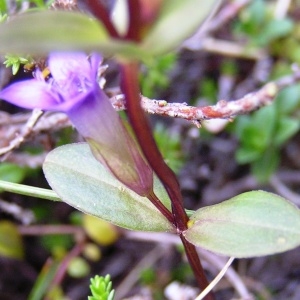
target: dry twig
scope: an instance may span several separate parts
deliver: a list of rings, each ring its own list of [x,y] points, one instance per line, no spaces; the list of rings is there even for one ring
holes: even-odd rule
[[[18,220],[22,222],[22,224],[28,225],[28,224],[32,223],[35,219],[33,212],[31,210],[23,208],[20,206],[14,203],[10,203],[1,199],[0,200],[0,211],[6,212],[6,213],[11,215]]]
[[[71,125],[70,121],[66,115],[62,113],[44,113],[40,109],[36,109],[32,111],[31,115],[26,114],[22,115],[12,116],[5,114],[5,118],[1,119],[0,126],[4,126],[8,127],[13,125],[13,129],[12,126],[9,131],[5,129],[5,140],[9,141],[9,145],[4,147],[0,148],[0,156],[2,156],[2,161],[6,160],[8,156],[13,150],[18,148],[23,143],[31,137],[41,132],[46,132],[52,130],[57,130]],[[34,162],[31,163],[35,164]]]
[[[22,128],[21,132],[17,135],[15,139],[13,139],[7,147],[3,147],[0,151],[0,155],[5,155],[4,159],[8,153],[14,149],[18,147],[32,134],[32,130],[35,125],[43,114],[43,112],[39,109],[34,109],[30,117],[26,123]]]
[[[222,100],[218,101],[216,105],[201,107],[197,107],[189,106],[185,103],[169,103],[164,100],[152,100],[142,96],[141,99],[141,104],[143,108],[147,113],[165,116],[185,119],[193,122],[198,126],[200,126],[201,121],[213,119],[230,119],[238,115],[246,114],[263,106],[271,104],[280,90],[300,80],[300,72],[297,68],[293,74],[283,77],[278,80],[268,83],[257,91],[248,94],[239,99],[230,101]],[[124,95],[118,95],[111,98],[112,103],[116,110],[122,110],[126,109],[126,103]]]

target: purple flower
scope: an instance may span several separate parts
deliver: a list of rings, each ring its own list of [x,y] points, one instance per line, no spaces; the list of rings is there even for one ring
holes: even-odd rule
[[[153,174],[151,169],[143,158],[135,141],[124,126],[119,116],[112,106],[108,98],[97,82],[97,73],[101,58],[98,54],[92,54],[88,59],[86,53],[76,52],[70,53],[52,53],[49,57],[48,64],[51,74],[51,78],[46,81],[38,70],[34,79],[18,82],[9,86],[0,92],[0,98],[18,106],[30,109],[39,108],[43,110],[60,111],[65,112],[68,116],[73,124],[89,144],[94,156],[112,172],[114,176],[131,189],[142,196],[146,196],[152,191],[153,185]]]

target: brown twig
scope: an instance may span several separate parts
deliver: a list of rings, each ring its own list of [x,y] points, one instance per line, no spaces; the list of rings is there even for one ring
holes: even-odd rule
[[[216,105],[201,107],[197,107],[189,106],[185,103],[169,103],[164,100],[152,100],[141,95],[141,103],[144,110],[148,113],[164,116],[180,118],[188,120],[200,125],[200,122],[204,120],[216,119],[230,119],[238,115],[246,114],[259,108],[270,104],[273,102],[278,92],[282,89],[300,80],[300,70],[295,70],[294,74],[283,77],[278,80],[268,83],[258,90],[248,94],[239,99],[230,101],[222,100],[218,101]],[[126,109],[126,105],[124,95],[118,95],[111,98],[114,107],[118,110],[122,110]]]
[[[0,149],[0,156],[6,154],[7,154],[12,150],[20,146],[24,141],[27,138],[31,135],[32,131],[33,128],[43,114],[43,112],[39,109],[34,109],[30,117],[23,128],[22,129],[21,133],[14,139],[10,142],[9,146]]]
[[[8,130],[3,130],[3,136],[1,136],[1,143],[5,142],[10,145],[0,148],[0,156],[2,156],[1,160],[3,161],[7,159],[8,155],[14,150],[21,146],[22,142],[23,143],[31,137],[40,133],[44,131],[57,130],[71,125],[71,124],[66,114],[60,113],[45,113],[44,116],[42,111],[36,108],[29,116],[27,113],[23,115],[10,115],[5,113],[3,114],[4,118],[1,118],[0,126],[4,128],[10,126]]]
[[[32,155],[32,154],[17,152],[11,152],[9,156],[5,161],[8,162],[15,164],[22,167],[28,167],[33,169],[36,168],[41,167],[45,160],[47,153],[48,152],[44,152],[39,154]]]
[[[132,290],[135,284],[139,281],[141,272],[146,269],[150,268],[151,267],[166,255],[170,250],[170,246],[165,244],[158,244],[155,248],[149,251],[136,265],[132,267],[129,273],[116,288],[116,299],[121,299]]]
[[[277,193],[295,204],[295,205],[300,206],[300,197],[299,193],[296,193],[294,192],[285,184],[283,182],[275,173],[270,179],[269,182],[270,184]]]
[[[77,243],[68,253],[63,259],[60,263],[53,280],[51,283],[49,290],[52,288],[61,284],[63,280],[67,273],[67,270],[72,259],[80,255],[82,252],[84,248],[85,244],[84,242],[79,242],[81,243]]]
[[[30,226],[20,226],[19,225],[18,230],[21,235],[34,236],[54,235],[57,234],[69,234],[74,236],[75,240],[79,241],[80,243],[85,237],[85,233],[82,227],[78,226],[68,225],[32,225]]]
[[[204,51],[233,58],[241,58],[246,59],[259,60],[266,56],[266,52],[264,49],[256,48],[250,48],[245,44],[241,44],[237,42],[233,41],[229,41],[210,37],[206,37],[201,40],[201,50]],[[192,48],[191,50],[197,50]]]
[[[25,225],[32,223],[35,219],[35,217],[32,211],[28,209],[26,209],[14,203],[11,203],[0,199],[0,211],[2,211],[13,216],[13,217],[22,222],[22,224],[27,224]]]
[[[37,226],[31,225],[33,226],[19,226],[18,231],[23,235],[39,235],[37,236],[48,234],[69,234],[73,235],[76,242],[75,246],[74,246],[62,260],[59,265],[51,285],[50,289],[55,286],[59,285],[65,277],[69,264],[73,258],[81,254],[84,248],[85,244],[85,238],[86,236],[84,231],[81,227],[77,226],[63,225],[53,225]]]

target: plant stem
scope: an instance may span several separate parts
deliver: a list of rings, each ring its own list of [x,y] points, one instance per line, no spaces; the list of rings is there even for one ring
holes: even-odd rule
[[[72,259],[80,255],[84,249],[85,245],[85,242],[83,241],[78,242],[80,243],[75,244],[75,245],[68,253],[63,259],[60,263],[57,269],[55,276],[52,281],[49,290],[51,290],[51,288],[55,287],[61,284],[64,278],[67,274],[67,270],[70,263]]]
[[[90,8],[92,12],[99,21],[103,23],[109,33],[110,36],[115,38],[119,38],[120,37],[112,22],[106,9],[100,1],[94,0],[86,0],[87,4]]]
[[[147,197],[155,206],[168,220],[169,222],[173,224],[174,219],[172,214],[162,203],[158,198],[153,191],[151,193],[147,195]]]
[[[186,254],[190,265],[195,275],[198,284],[203,291],[209,284],[209,282],[208,282],[202,266],[197,252],[195,246],[187,241],[181,233],[180,237],[185,249]],[[215,298],[214,297],[212,293],[208,293],[206,297],[203,299],[208,300],[212,300]]]
[[[128,3],[129,18],[129,24],[128,31],[125,37],[125,38],[130,40],[139,41],[140,39],[140,29],[142,28],[140,10],[141,10],[140,1],[138,0],[130,0],[126,3]]]
[[[43,199],[55,201],[61,201],[60,197],[53,191],[49,189],[39,188],[35,187],[11,182],[0,180],[0,188],[7,192],[10,192],[14,193]]]
[[[125,96],[128,116],[135,135],[143,153],[148,162],[164,186],[171,200],[173,217],[172,222],[176,227],[177,231],[181,238],[189,261],[199,285],[201,289],[205,289],[208,284],[199,258],[195,246],[191,244],[183,237],[182,232],[187,229],[188,217],[184,209],[182,197],[177,179],[174,173],[167,165],[164,161],[162,156],[155,142],[149,125],[140,104],[140,92],[138,82],[138,62],[123,62],[121,65],[121,89]],[[206,300],[213,300],[213,294],[206,295]]]

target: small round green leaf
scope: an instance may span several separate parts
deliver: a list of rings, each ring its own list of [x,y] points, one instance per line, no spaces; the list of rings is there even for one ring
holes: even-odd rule
[[[149,52],[155,54],[162,54],[174,49],[182,43],[186,39],[195,32],[207,16],[215,7],[222,2],[218,0],[209,0],[211,1],[203,0],[165,0],[160,14],[157,20],[143,41],[141,46]]]
[[[294,248],[300,245],[300,212],[298,208],[283,198],[271,193],[260,191],[251,191],[239,195],[231,199],[215,205],[199,209],[192,215],[191,220],[192,225],[184,234],[187,240],[195,245],[220,254],[237,257],[249,257],[267,255],[286,251]]]
[[[154,206],[147,198],[138,195],[129,189],[112,176],[108,170],[97,161],[91,153],[88,145],[84,143],[67,145],[57,148],[48,154],[43,167],[46,178],[54,191],[60,196],[62,200],[79,210],[103,219],[124,228],[143,231],[172,231],[173,227],[168,221]],[[170,208],[170,201],[161,183],[154,176],[154,191],[158,197],[169,210]]]
[[[90,266],[86,260],[84,258],[80,257],[76,256],[78,257],[75,257],[70,261],[67,269],[68,273],[68,275],[74,278],[82,278],[89,275],[90,271]]]

